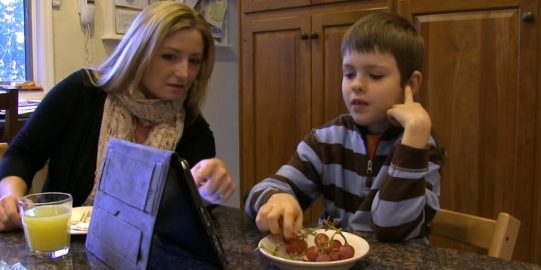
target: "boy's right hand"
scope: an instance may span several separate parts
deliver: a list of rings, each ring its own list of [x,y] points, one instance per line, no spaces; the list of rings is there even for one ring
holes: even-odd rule
[[[411,86],[407,85],[404,91],[404,104],[394,104],[387,112],[388,116],[391,122],[404,128],[404,132],[401,143],[414,148],[422,149],[426,148],[430,136],[431,126],[431,120],[428,112],[424,109],[420,103],[414,101],[413,94]]]
[[[21,220],[18,210],[17,203],[17,199],[13,196],[7,195],[0,198],[0,232],[4,232],[14,230],[22,227]]]
[[[268,200],[259,210],[255,220],[256,224],[260,231],[265,232],[269,231],[273,234],[283,234],[285,239],[292,239],[298,237],[298,233],[302,229],[303,221],[303,212],[298,202],[295,197],[287,193],[279,193],[271,196]]]

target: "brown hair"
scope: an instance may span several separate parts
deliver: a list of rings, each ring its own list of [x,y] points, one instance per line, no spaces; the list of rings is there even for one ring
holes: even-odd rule
[[[347,53],[352,51],[367,52],[390,53],[395,59],[401,75],[401,85],[405,86],[410,77],[415,70],[421,71],[423,63],[424,49],[424,44],[423,39],[412,24],[404,18],[394,14],[388,13],[373,13],[364,16],[360,19],[348,29],[343,38],[341,48],[342,57]]]

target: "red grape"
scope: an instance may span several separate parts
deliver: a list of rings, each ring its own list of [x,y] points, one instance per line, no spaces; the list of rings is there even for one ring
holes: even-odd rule
[[[329,237],[325,234],[324,233],[320,233],[315,236],[314,241],[315,245],[319,248],[324,248],[328,246]]]
[[[351,245],[347,244],[346,244],[341,247],[340,247],[339,251],[340,255],[340,259],[346,259],[351,258],[353,257],[355,252],[353,247]]]
[[[339,240],[335,239],[334,239],[329,243],[329,247],[331,251],[338,251],[339,249],[342,245],[342,244]]]
[[[331,261],[331,258],[329,254],[321,253],[318,255],[316,260],[319,262],[326,262]]]
[[[306,256],[309,262],[310,261],[316,261],[319,254],[319,251],[317,247],[315,246],[310,246],[306,251]]]
[[[286,245],[286,252],[288,255],[295,256],[301,255],[305,252],[308,247],[308,245],[305,241],[305,240],[298,238],[294,238],[296,239],[287,240],[285,241]]]
[[[309,247],[305,239],[306,235],[301,235],[297,238],[286,240],[285,238],[284,240],[286,252],[290,256],[290,259],[303,260],[302,256],[305,255],[307,261],[314,262],[325,262],[343,260],[353,257],[355,252],[354,248],[348,244],[344,244],[339,240],[335,238],[339,235],[345,239],[344,234],[340,231],[336,231],[331,238],[326,234],[321,232],[315,235],[313,240],[315,244]]]
[[[332,261],[336,261],[341,260],[340,255],[340,253],[336,251],[337,252],[333,251],[330,254],[330,256]]]

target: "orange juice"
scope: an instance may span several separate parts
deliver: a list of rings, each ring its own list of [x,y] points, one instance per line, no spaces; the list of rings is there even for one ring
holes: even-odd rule
[[[32,251],[43,252],[54,252],[65,248],[69,248],[70,239],[69,228],[70,230],[71,209],[67,207],[59,205],[46,205],[44,206],[39,206],[26,210],[22,217],[23,224],[29,249]]]

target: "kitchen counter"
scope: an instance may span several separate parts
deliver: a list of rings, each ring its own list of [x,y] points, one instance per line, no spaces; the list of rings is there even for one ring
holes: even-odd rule
[[[410,243],[386,243],[375,240],[373,235],[360,233],[370,243],[370,252],[352,269],[491,269],[541,269],[541,266],[515,261],[509,261],[478,254],[449,249],[439,248]],[[212,209],[217,231],[221,238],[229,264],[228,269],[277,269],[255,249],[260,239],[264,237],[251,221],[247,220],[241,210],[234,208],[219,206]],[[109,269],[104,263],[84,248],[85,235],[73,235],[69,254],[59,259],[48,259],[29,254],[27,250],[23,232],[17,231],[8,233],[0,233],[0,259],[11,265],[19,262],[29,269]]]

